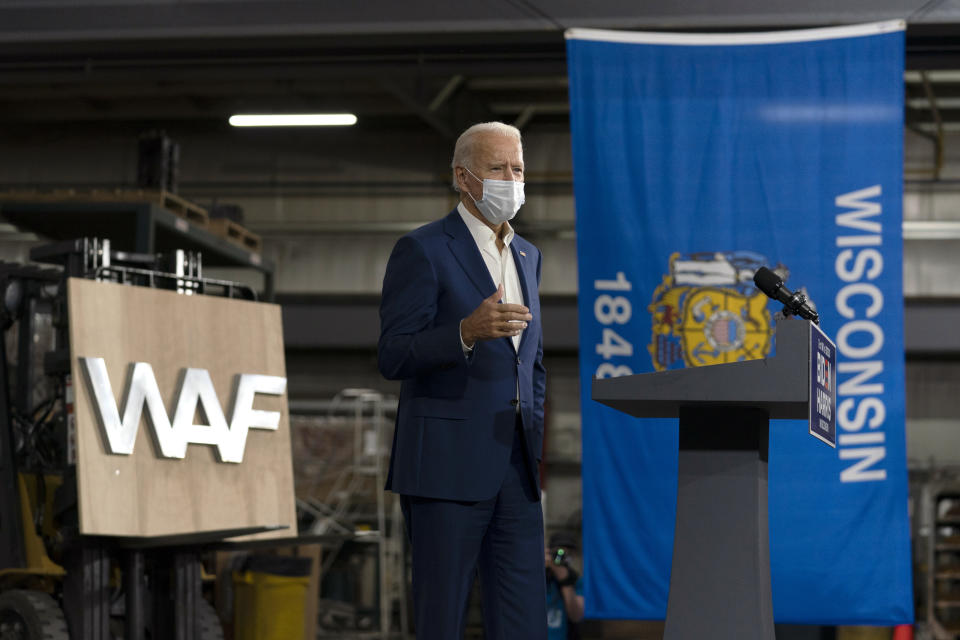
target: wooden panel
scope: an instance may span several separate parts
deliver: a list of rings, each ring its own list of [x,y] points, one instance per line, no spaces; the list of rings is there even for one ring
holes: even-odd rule
[[[235,375],[258,374],[286,377],[280,308],[276,305],[203,296],[183,296],[170,291],[70,279],[68,295],[77,435],[77,468],[81,533],[90,535],[159,536],[259,526],[287,525],[287,530],[260,535],[264,537],[296,535],[296,529],[289,421],[286,396],[256,395],[254,409],[281,412],[279,430],[250,429],[242,464],[219,462],[214,446],[189,444],[185,459],[159,458],[149,423],[144,411],[132,456],[109,454],[85,373],[81,371],[80,357],[103,357],[118,406],[122,412],[131,362],[150,362],[171,419],[181,372],[186,367],[207,369],[228,420]]]

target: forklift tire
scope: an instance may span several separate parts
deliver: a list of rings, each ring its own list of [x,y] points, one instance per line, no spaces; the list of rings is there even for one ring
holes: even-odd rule
[[[223,640],[224,636],[222,626],[218,615],[214,607],[204,599],[201,599],[198,604],[197,611],[197,617],[199,625],[199,633],[198,640]],[[5,640],[1,635],[0,640]]]
[[[0,640],[69,640],[68,628],[63,614],[56,602],[50,595],[39,591],[27,590],[8,590],[0,593]]]

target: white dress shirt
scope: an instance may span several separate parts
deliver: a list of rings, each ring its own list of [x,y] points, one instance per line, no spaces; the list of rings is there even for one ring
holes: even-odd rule
[[[499,251],[496,243],[497,237],[495,232],[483,222],[472,215],[462,202],[457,207],[459,213],[474,239],[488,269],[494,285],[503,285],[503,294],[502,303],[524,305],[523,295],[515,262],[510,246],[515,234],[509,222],[504,223],[506,227],[506,232],[503,237],[503,250]],[[519,348],[521,333],[511,338],[515,349]]]

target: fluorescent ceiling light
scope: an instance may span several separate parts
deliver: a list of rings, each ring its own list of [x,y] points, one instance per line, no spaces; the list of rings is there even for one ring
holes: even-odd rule
[[[951,70],[926,71],[927,79],[932,83],[952,83],[960,81],[960,71]],[[920,83],[924,80],[922,73],[918,71],[908,71],[904,73],[904,81],[910,83]]]
[[[348,126],[353,125],[357,122],[357,118],[354,114],[344,113],[331,113],[329,114],[252,114],[234,115],[230,117],[229,124],[236,127],[319,126]]]
[[[903,228],[903,238],[906,240],[956,240],[960,239],[960,221],[952,220],[944,220],[940,221],[930,220],[904,220],[902,224]]]
[[[939,97],[935,97],[934,101],[936,106],[941,109],[953,109],[960,108],[960,98],[954,97],[949,97],[943,98]],[[930,109],[930,101],[925,98],[916,98],[907,100],[907,106],[916,109]]]

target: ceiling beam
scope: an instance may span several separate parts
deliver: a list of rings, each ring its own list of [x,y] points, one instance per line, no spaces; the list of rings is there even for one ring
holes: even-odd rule
[[[363,36],[374,38],[388,34],[416,34],[503,33],[521,31],[562,33],[562,27],[689,30],[694,29],[791,28],[909,18],[911,24],[936,25],[960,23],[960,8],[955,3],[920,0],[809,0],[802,3],[761,0],[728,0],[723,3],[700,0],[684,2],[637,2],[633,0],[597,0],[587,3],[564,0],[537,0],[536,13],[517,3],[438,3],[433,0],[346,2],[319,2],[308,0],[223,0],[216,2],[160,0],[149,3],[113,0],[107,12],[99,0],[50,0],[41,3],[12,0],[0,8],[0,42],[41,43],[72,41],[103,42],[112,40],[205,38]]]
[[[380,83],[384,89],[395,97],[398,101],[432,128],[443,137],[448,140],[454,140],[456,136],[451,125],[435,112],[415,98],[413,94],[393,80],[382,78]]]
[[[458,74],[451,77],[449,81],[444,85],[427,107],[428,111],[435,112],[439,110],[450,98],[454,93],[463,83],[464,79],[463,75]]]

